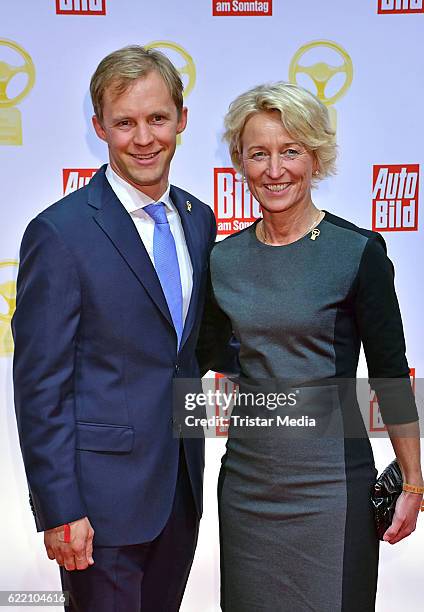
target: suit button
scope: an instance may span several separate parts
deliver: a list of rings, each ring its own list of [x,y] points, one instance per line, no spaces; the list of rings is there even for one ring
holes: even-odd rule
[[[177,373],[178,374],[180,370],[180,368],[179,364],[176,364],[175,367],[175,373]]]

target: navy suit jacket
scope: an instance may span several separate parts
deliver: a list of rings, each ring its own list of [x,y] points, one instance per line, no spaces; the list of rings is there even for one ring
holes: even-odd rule
[[[22,240],[16,310],[12,323],[15,342],[14,372],[15,402],[21,446],[37,528],[41,531],[87,516],[93,525],[96,543],[102,545],[123,545],[150,541],[158,535],[166,523],[172,507],[178,469],[179,441],[173,434],[172,382],[177,377],[199,379],[195,349],[203,308],[209,253],[215,239],[216,225],[211,209],[191,195],[172,185],[170,195],[180,215],[193,268],[193,289],[179,352],[176,347],[176,335],[164,295],[154,268],[130,216],[116,197],[105,176],[104,165],[87,186],[67,196],[41,213],[29,225]],[[184,446],[197,512],[201,515],[204,442],[200,439],[185,439]]]

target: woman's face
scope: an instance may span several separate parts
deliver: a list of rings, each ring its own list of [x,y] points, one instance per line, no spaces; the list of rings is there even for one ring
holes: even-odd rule
[[[313,173],[318,167],[315,157],[287,133],[281,121],[281,117],[278,111],[264,111],[251,116],[246,123],[243,132],[241,142],[242,146],[241,161],[250,191],[260,204],[264,210],[271,213],[284,211],[294,207],[307,207],[311,201],[311,182]]]

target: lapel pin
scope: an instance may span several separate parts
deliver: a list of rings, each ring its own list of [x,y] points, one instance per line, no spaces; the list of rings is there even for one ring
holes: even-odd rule
[[[320,234],[320,230],[317,228],[316,228],[312,230],[311,234],[310,239],[314,241],[318,238]]]
[[[186,202],[186,208],[188,213],[191,213],[192,208],[192,204],[188,199]]]

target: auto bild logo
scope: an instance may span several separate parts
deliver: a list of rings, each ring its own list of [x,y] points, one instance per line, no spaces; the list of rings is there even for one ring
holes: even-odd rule
[[[63,195],[65,196],[88,184],[93,176],[97,171],[97,169],[63,169]]]
[[[369,416],[370,414],[370,432],[386,432],[387,428],[384,424],[378,402],[377,396],[375,390],[370,387]],[[410,377],[412,390],[415,395],[416,388],[416,379],[415,368],[410,368]]]
[[[223,1],[213,0],[212,4],[213,12],[213,16],[272,16],[272,0],[258,1],[260,0],[248,1],[237,0]]]
[[[261,216],[259,203],[256,201],[248,190],[240,175],[236,173],[233,168],[214,168],[214,210],[217,221],[217,231],[218,235],[228,235],[245,228],[250,225]]]
[[[56,0],[56,14],[67,15],[106,15],[106,0]]]
[[[419,182],[419,164],[414,164],[404,165],[373,165],[373,180],[372,229],[376,231],[418,231],[418,204]]]
[[[418,13],[424,13],[424,4],[423,0],[378,0],[378,14],[395,14]]]

